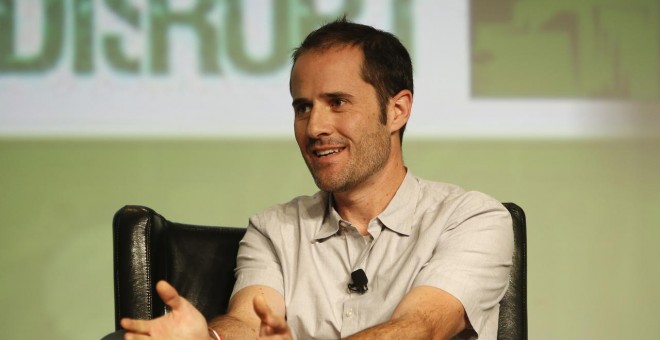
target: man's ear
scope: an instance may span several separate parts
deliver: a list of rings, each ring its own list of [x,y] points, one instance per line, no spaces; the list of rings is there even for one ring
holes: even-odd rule
[[[410,116],[413,98],[412,92],[406,89],[399,92],[390,99],[388,114],[388,119],[390,122],[390,132],[398,131],[406,124]]]

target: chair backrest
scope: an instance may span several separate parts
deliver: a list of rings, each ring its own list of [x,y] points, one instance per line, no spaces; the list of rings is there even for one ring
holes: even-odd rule
[[[514,236],[514,246],[513,263],[510,274],[509,286],[505,295],[500,303],[500,311],[498,327],[498,339],[527,339],[528,335],[527,318],[527,269],[526,246],[526,219],[523,209],[514,203],[502,203],[509,211],[512,217]]]
[[[163,315],[166,308],[155,291],[155,285],[160,280],[167,280],[209,320],[215,316],[225,313],[235,280],[233,271],[236,265],[236,257],[239,243],[245,232],[244,228],[200,226],[171,222],[149,208],[141,206],[125,206],[116,213],[113,220],[114,266],[115,312],[115,328],[120,329],[119,321],[124,317],[150,319]],[[498,335],[498,339],[527,339],[526,276],[526,251],[525,218],[523,210],[513,203],[504,203],[512,214],[515,240],[515,249],[509,287],[501,303]]]

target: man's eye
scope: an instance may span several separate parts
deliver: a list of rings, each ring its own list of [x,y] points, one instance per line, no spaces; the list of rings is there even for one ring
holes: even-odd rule
[[[345,103],[346,105],[346,100],[339,98],[334,98],[336,99],[332,99],[331,104],[335,107],[339,107],[344,105]]]
[[[303,104],[305,105],[298,105],[294,107],[294,111],[296,115],[300,115],[308,113],[311,111],[311,105]]]

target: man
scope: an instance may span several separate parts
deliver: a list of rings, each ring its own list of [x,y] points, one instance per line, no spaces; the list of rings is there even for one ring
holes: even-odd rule
[[[202,315],[167,283],[159,282],[156,289],[172,312],[162,317],[151,321],[123,319],[121,324],[127,330],[126,339],[214,339],[310,339],[344,338],[353,339],[403,339],[496,338],[500,299],[506,290],[513,248],[511,221],[507,210],[495,200],[481,193],[465,191],[453,185],[432,182],[417,178],[404,166],[401,145],[403,132],[410,115],[413,98],[412,66],[407,51],[392,34],[340,19],[311,33],[294,53],[290,84],[295,121],[295,136],[303,157],[320,191],[313,196],[302,196],[252,217],[238,254],[235,285],[228,312],[207,324]]]

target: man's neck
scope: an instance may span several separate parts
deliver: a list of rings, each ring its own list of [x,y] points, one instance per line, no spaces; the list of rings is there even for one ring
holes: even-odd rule
[[[343,219],[348,221],[359,230],[362,235],[368,235],[367,229],[369,222],[386,208],[398,190],[406,175],[406,169],[401,161],[390,165],[390,169],[385,168],[354,188],[345,192],[333,193],[335,208],[339,214]]]

